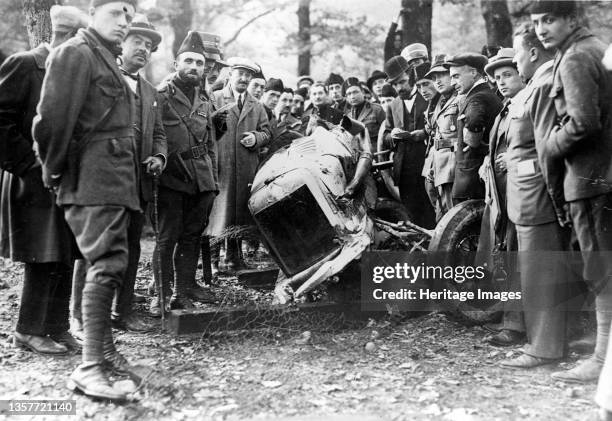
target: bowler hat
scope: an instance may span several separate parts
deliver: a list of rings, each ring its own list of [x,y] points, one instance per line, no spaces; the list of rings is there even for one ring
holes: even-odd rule
[[[397,79],[408,71],[410,67],[406,59],[400,55],[392,57],[385,63],[384,67],[384,71],[388,76],[386,80],[388,83],[392,83],[393,81]]]
[[[274,78],[270,78],[266,83],[264,89],[265,92],[270,91],[274,91],[281,92],[281,94],[284,90],[284,85],[281,79]]]
[[[371,88],[372,90],[372,86],[374,82],[375,81],[381,79],[386,79],[387,75],[383,72],[379,70],[374,70],[369,78],[367,79],[366,83],[370,90]]]
[[[462,53],[448,58],[444,64],[444,66],[448,68],[452,67],[469,66],[475,68],[480,73],[484,73],[484,67],[488,64],[488,60],[485,55],[474,53]]]
[[[133,19],[131,23],[128,35],[136,34],[144,36],[150,39],[153,45],[152,50],[156,50],[162,39],[162,36],[160,32],[156,31],[155,27],[148,21],[147,17],[143,14],[136,14]]]
[[[448,68],[444,66],[444,64],[446,60],[446,56],[445,54],[435,55],[434,61],[425,76],[426,77],[430,77],[435,73],[448,73]]]
[[[248,58],[236,57],[232,57],[227,60],[227,63],[232,69],[237,68],[243,68],[249,70],[254,73],[257,73],[260,69],[258,65],[254,62]]]
[[[200,54],[204,57],[204,49],[202,41],[198,32],[194,31],[189,31],[186,36],[176,54],[177,58],[181,54],[185,52],[191,52],[195,53]]]
[[[344,80],[341,75],[332,72],[330,74],[325,82],[325,85],[328,86],[336,84],[342,85],[344,82]]]
[[[380,97],[394,97],[394,98],[398,96],[398,95],[397,91],[389,84],[387,83],[383,85],[382,90]]]
[[[346,95],[346,91],[351,87],[356,86],[362,89],[362,87],[360,81],[355,77],[350,77],[346,79],[342,85],[342,95],[344,96]]]
[[[421,58],[427,61],[429,60],[428,49],[424,44],[420,43],[413,43],[404,48],[401,52],[401,56],[405,58],[407,62],[409,62],[415,59]]]
[[[512,61],[514,57],[515,53],[512,48],[501,48],[496,55],[490,58],[488,63],[485,67],[485,71],[489,77],[493,78],[493,76],[495,69],[506,66],[510,66],[516,68],[516,66]]]
[[[88,17],[86,13],[73,6],[52,5],[50,9],[50,14],[52,30],[54,32],[68,33],[80,28],[85,28],[88,24]]]
[[[576,2],[567,0],[536,0],[531,2],[529,6],[529,13],[534,14],[549,13],[553,15],[560,16],[568,16],[576,13],[577,9]]]

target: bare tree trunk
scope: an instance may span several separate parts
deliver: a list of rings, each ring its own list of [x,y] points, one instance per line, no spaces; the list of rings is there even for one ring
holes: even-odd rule
[[[311,54],[311,35],[310,30],[311,26],[310,21],[310,5],[312,0],[299,0],[299,5],[297,13],[298,19],[298,76],[310,74]]]
[[[431,33],[433,4],[433,0],[401,0],[401,6],[406,11],[402,16],[402,39],[404,46],[414,43],[422,43],[426,45],[430,53],[431,51]]]
[[[22,0],[23,12],[25,17],[30,46],[34,48],[44,42],[50,42],[52,34],[51,21],[49,12],[52,5],[61,3],[60,1],[52,0]]]
[[[179,49],[189,30],[192,26],[192,20],[194,13],[191,3],[191,0],[171,0],[170,2],[169,14],[168,19],[169,17],[170,24],[174,32],[174,39],[172,47],[172,51],[175,56]]]
[[[507,1],[505,0],[481,0],[481,9],[483,17],[485,21],[485,26],[487,34],[487,45],[493,46],[510,47],[512,46],[512,24],[510,18]]]

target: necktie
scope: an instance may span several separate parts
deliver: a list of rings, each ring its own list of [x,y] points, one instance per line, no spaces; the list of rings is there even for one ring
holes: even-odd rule
[[[120,69],[122,74],[129,77],[134,80],[137,81],[139,80],[139,75],[138,73],[134,74],[127,72],[125,69],[121,68]]]
[[[239,111],[242,111],[243,107],[243,98],[242,93],[240,96],[239,94],[238,103],[238,107]]]

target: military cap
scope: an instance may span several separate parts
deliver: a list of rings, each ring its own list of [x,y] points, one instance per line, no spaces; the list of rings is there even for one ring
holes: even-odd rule
[[[328,86],[336,84],[342,85],[344,82],[344,80],[341,75],[332,72],[330,74],[325,82],[325,85]]]
[[[380,97],[397,97],[398,95],[397,91],[389,84],[387,83],[383,85],[382,90]]]
[[[162,40],[162,36],[148,20],[144,14],[136,14],[133,19],[127,36],[135,34],[144,36],[150,38],[153,45],[152,50],[155,51]]]
[[[448,73],[448,68],[444,66],[445,61],[446,63],[446,58],[447,56],[445,54],[435,55],[434,61],[425,76],[426,77],[430,77],[435,73]]]
[[[281,79],[274,78],[270,78],[266,83],[264,88],[264,92],[271,91],[283,92],[284,90],[284,85]]]
[[[406,59],[400,55],[401,56],[395,56],[391,58],[385,63],[384,67],[384,71],[387,75],[386,82],[391,83],[400,77],[408,71],[410,67]]]
[[[68,33],[80,28],[84,28],[88,26],[88,14],[73,6],[69,6],[53,5],[50,9],[50,13],[52,29],[53,32]]]
[[[131,4],[136,10],[137,6],[137,0],[91,0],[90,5],[90,7],[96,8],[105,4],[110,3],[117,2],[119,1]]]
[[[198,32],[203,44],[204,50],[204,54],[206,59],[214,61],[219,64],[223,66],[227,66],[227,63],[224,63],[222,53],[220,47],[220,36],[215,34],[199,31]]]
[[[349,77],[343,82],[342,87],[342,95],[344,96],[346,95],[346,91],[351,87],[356,86],[363,90],[363,86],[362,88],[361,83],[356,77]]]
[[[262,69],[260,65],[256,63],[254,63],[258,66],[259,70],[253,74],[253,79],[261,79],[266,80],[266,79],[262,71]]]
[[[401,52],[400,55],[405,58],[407,62],[409,62],[415,59],[422,58],[429,62],[429,56],[427,47],[421,43],[413,43],[404,48]]]
[[[297,84],[298,88],[300,87],[303,82],[307,81],[311,84],[310,85],[314,84],[315,81],[314,80],[311,76],[307,75],[303,75],[299,77],[296,86]]]
[[[295,95],[299,95],[303,98],[306,99],[308,96],[308,92],[307,88],[303,87],[296,89],[294,92]]]
[[[412,67],[411,71],[413,79],[415,83],[423,79],[429,79],[427,76],[428,73],[431,65],[429,62],[425,62],[413,67]]]
[[[462,53],[448,58],[444,64],[444,66],[448,68],[452,67],[469,66],[474,68],[481,73],[485,72],[484,71],[484,67],[488,64],[488,59],[483,55],[475,53]]]
[[[185,52],[191,52],[200,54],[204,57],[204,49],[202,41],[198,32],[196,31],[189,31],[176,54],[177,58],[181,54]]]
[[[386,79],[387,75],[383,72],[379,70],[374,70],[371,75],[367,80],[366,83],[370,90],[371,88],[372,90],[372,86],[375,81],[381,79]]]
[[[506,66],[510,66],[516,68],[516,64],[512,61],[516,52],[511,48],[501,48],[496,55],[490,58],[488,63],[485,67],[485,71],[489,77],[493,78],[493,74],[495,69]]]
[[[563,1],[555,0],[535,0],[530,4],[529,9],[529,13],[534,14],[549,13],[558,16],[567,16],[575,14],[577,10],[576,1],[562,0]]]
[[[256,74],[260,69],[258,65],[250,59],[241,57],[232,57],[227,60],[227,63],[232,69],[237,68],[242,68],[250,71]]]

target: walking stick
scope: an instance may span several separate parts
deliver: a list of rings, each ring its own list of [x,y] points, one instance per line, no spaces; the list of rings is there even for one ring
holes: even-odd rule
[[[158,203],[159,176],[154,174],[153,183],[153,205],[154,207],[153,212],[155,240],[156,245],[153,257],[155,259],[154,263],[156,284],[159,296],[159,303],[161,310],[161,321],[162,331],[165,330],[165,298],[163,286],[161,266],[161,260],[159,246],[159,226]]]

